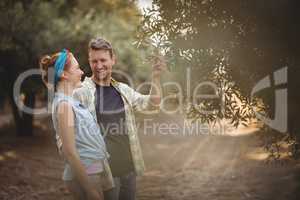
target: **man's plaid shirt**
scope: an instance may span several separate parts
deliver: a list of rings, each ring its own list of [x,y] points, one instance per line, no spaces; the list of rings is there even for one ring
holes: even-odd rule
[[[136,174],[141,176],[145,170],[145,166],[143,158],[140,144],[137,131],[134,112],[139,111],[151,110],[158,111],[160,106],[153,106],[150,102],[150,95],[145,95],[141,94],[130,87],[127,84],[119,82],[113,79],[111,81],[112,86],[121,94],[122,99],[124,103],[125,113],[125,121],[128,132],[130,147],[131,152]],[[97,121],[97,118],[95,106],[96,98],[95,99],[96,86],[92,79],[87,77],[83,83],[81,88],[76,89],[73,96],[89,109],[89,110]]]

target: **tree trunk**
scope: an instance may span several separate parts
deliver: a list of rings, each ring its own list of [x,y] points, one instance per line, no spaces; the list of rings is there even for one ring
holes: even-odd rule
[[[17,133],[21,136],[32,136],[33,134],[33,114],[22,112],[22,123],[23,121],[22,130],[24,130]],[[25,95],[25,98],[24,105],[31,108],[34,108],[35,102],[35,96],[33,92],[31,91]]]
[[[13,94],[10,95],[10,100],[13,112],[14,119],[17,133],[16,132],[17,136],[33,136],[33,115],[19,110],[19,109],[15,103],[13,98]],[[35,96],[33,92],[28,92],[25,96],[24,106],[25,104],[27,107],[34,108],[35,102]]]

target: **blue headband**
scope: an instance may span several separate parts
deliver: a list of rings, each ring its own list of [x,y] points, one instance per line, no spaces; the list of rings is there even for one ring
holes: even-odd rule
[[[54,80],[55,85],[56,85],[60,78],[63,72],[65,64],[66,64],[68,54],[68,50],[64,49],[60,52],[60,54],[56,61],[54,65],[54,71],[55,69],[54,76]]]

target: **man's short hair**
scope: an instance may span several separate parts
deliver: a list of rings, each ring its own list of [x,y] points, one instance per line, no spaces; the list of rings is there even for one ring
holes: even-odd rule
[[[90,52],[90,50],[107,50],[109,53],[112,59],[114,52],[113,54],[113,49],[111,44],[107,41],[104,39],[100,37],[96,37],[98,38],[91,39],[88,46]]]

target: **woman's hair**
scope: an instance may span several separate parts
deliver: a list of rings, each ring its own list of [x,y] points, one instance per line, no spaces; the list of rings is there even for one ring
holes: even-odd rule
[[[51,55],[44,55],[40,60],[39,64],[42,75],[42,80],[44,83],[48,88],[49,89],[54,88],[54,89],[56,88],[56,84],[54,82],[54,66],[56,61],[60,55],[62,53],[58,52],[60,53],[55,53]],[[71,53],[68,53],[68,57],[66,63],[64,67],[64,70],[67,70],[70,66],[70,60],[69,58]]]

